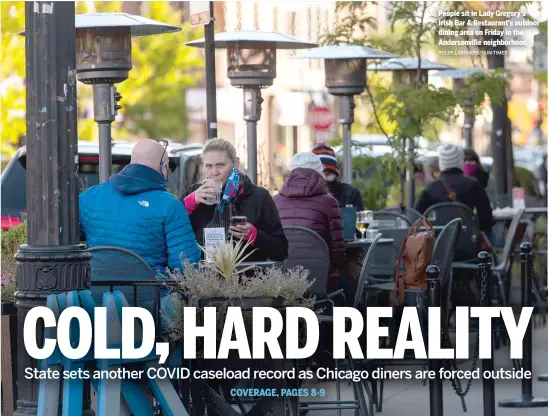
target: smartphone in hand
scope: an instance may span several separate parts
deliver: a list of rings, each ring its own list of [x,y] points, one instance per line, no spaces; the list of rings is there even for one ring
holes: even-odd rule
[[[247,217],[245,216],[232,216],[230,220],[230,225],[232,226],[241,225],[245,225],[247,222]]]

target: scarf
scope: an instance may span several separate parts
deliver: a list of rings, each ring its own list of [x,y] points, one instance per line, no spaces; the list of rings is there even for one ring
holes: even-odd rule
[[[233,168],[228,179],[223,195],[218,206],[219,213],[222,213],[227,205],[237,196],[239,191],[240,185],[240,179],[239,172],[234,168]]]

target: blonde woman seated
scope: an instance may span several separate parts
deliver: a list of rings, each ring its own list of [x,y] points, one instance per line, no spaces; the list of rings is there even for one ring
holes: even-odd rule
[[[255,250],[253,254],[246,261],[263,261],[267,260],[282,261],[287,258],[288,244],[273,199],[267,190],[253,184],[247,176],[239,171],[239,160],[237,156],[235,147],[228,141],[218,138],[208,140],[204,147],[202,155],[203,165],[204,182],[191,186],[182,200],[190,217],[192,226],[199,244],[204,245],[204,229],[211,227],[225,227],[227,231],[233,238],[247,240],[251,245],[248,251]],[[243,217],[238,221],[230,221],[236,217]]]

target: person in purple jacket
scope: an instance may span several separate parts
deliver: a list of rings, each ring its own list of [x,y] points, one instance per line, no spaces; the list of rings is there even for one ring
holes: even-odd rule
[[[323,174],[323,168],[319,157],[310,152],[296,153],[291,160],[291,172],[280,192],[274,199],[281,221],[282,225],[300,226],[310,229],[318,233],[327,243],[331,258],[331,264],[328,283],[328,291],[333,291],[340,288],[340,276],[339,269],[346,264],[346,252],[341,215],[337,200],[328,193],[328,189]],[[355,291],[355,287],[350,289]]]

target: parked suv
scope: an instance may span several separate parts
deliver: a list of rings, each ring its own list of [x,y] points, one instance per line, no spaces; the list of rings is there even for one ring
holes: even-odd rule
[[[26,212],[26,147],[21,147],[6,167],[0,178],[1,190],[1,228],[5,230],[20,223],[22,214]],[[167,149],[169,157],[169,165],[170,173],[168,183],[168,190],[177,196],[181,196],[187,187],[198,181],[200,172],[202,144],[184,144],[170,143]],[[78,146],[79,154],[79,170],[78,179],[80,192],[99,183],[99,144],[95,142],[79,142]],[[117,142],[112,143],[112,174],[119,173],[130,161],[131,155],[135,142]]]

